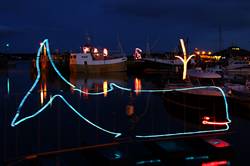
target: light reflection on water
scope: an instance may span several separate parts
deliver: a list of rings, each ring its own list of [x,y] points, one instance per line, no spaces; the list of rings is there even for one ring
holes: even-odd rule
[[[38,89],[32,93],[31,97],[23,109],[23,117],[33,113],[51,98],[47,97],[58,93],[63,95],[73,106],[89,119],[106,128],[116,131],[122,131],[125,137],[132,137],[137,134],[149,134],[166,133],[185,132],[197,129],[202,130],[209,129],[201,124],[185,120],[186,114],[183,110],[178,114],[174,113],[177,109],[172,107],[171,103],[166,103],[161,93],[152,94],[150,93],[128,92],[117,89],[107,94],[108,84],[112,82],[125,87],[129,87],[136,90],[147,89],[155,89],[164,88],[164,84],[158,83],[162,76],[152,77],[149,79],[142,79],[142,76],[127,75],[126,73],[120,73],[105,75],[90,75],[86,76],[74,74],[65,75],[71,83],[82,89],[86,92],[104,92],[104,94],[99,96],[89,96],[86,94],[81,95],[74,91],[57,77],[54,72],[49,69],[42,71]],[[36,76],[36,71],[32,68],[31,62],[27,61],[21,63],[17,63],[15,67],[5,71],[0,77],[0,81],[7,83],[7,91],[6,84],[1,84],[1,97],[2,101],[1,105],[2,109],[1,115],[3,123],[1,130],[4,130],[4,156],[5,160],[18,156],[35,152],[59,149],[67,147],[72,147],[109,142],[113,141],[113,137],[97,130],[91,126],[86,124],[69,109],[62,101],[58,100],[45,112],[33,119],[27,121],[15,128],[10,128],[10,123],[21,99],[33,82]]]

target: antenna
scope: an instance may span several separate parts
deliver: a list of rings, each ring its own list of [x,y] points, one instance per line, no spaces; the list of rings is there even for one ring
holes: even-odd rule
[[[118,48],[119,48],[121,52],[121,54],[124,54],[123,48],[121,43],[120,40],[119,34],[117,34],[117,35]]]
[[[149,39],[147,37],[146,50],[146,57],[149,57],[150,55],[150,46]]]
[[[90,44],[91,42],[91,38],[88,32],[86,32],[85,35],[85,40],[86,44]]]

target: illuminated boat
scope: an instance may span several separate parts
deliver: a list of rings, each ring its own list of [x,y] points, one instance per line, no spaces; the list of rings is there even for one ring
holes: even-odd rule
[[[114,58],[110,57],[106,48],[99,50],[98,49],[88,45],[87,47],[86,44],[83,48],[81,53],[71,53],[70,56],[70,70],[71,72],[90,73],[98,73],[117,72],[126,71],[127,69],[126,64],[127,58],[123,56],[124,57],[120,57]]]

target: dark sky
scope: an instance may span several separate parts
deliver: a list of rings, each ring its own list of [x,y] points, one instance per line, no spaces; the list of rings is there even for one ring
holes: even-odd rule
[[[126,53],[130,53],[135,47],[141,47],[144,51],[148,40],[153,51],[173,51],[177,48],[178,38],[189,38],[190,42],[189,48],[192,49],[196,47],[207,50],[216,51],[219,47],[219,28],[221,25],[223,46],[227,47],[233,44],[250,50],[250,41],[249,37],[250,31],[250,0],[148,0],[70,0],[66,1],[52,0],[1,0],[0,11],[0,52],[6,49],[6,43],[10,43],[9,52],[36,52],[40,42],[47,37],[50,41],[51,49],[68,50],[78,50],[81,45],[85,42],[85,34],[88,33],[92,38],[92,43],[97,46],[118,49],[118,36]]]

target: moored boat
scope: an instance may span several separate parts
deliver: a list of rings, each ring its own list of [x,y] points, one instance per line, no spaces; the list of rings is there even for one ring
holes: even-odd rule
[[[229,93],[232,100],[235,104],[239,104],[239,105],[244,107],[245,108],[250,109],[250,81],[247,80],[245,85],[237,84],[229,84],[226,86],[230,89]]]
[[[181,84],[166,85],[166,89],[174,89],[173,91],[165,93],[164,96],[165,102],[174,106],[185,110],[186,111],[194,111],[199,114],[200,118],[207,117],[213,117],[215,121],[224,121],[225,117],[226,107],[224,98],[221,90],[226,91],[221,85],[221,76],[214,72],[191,70],[189,70],[189,80]]]
[[[250,61],[248,60],[230,60],[229,63],[229,65],[224,68],[225,73],[229,75],[238,74],[245,75],[249,75],[250,73]]]
[[[71,53],[70,56],[70,70],[71,72],[90,73],[100,73],[117,72],[126,71],[127,69],[126,65],[127,57],[113,57],[109,56],[108,52],[109,51],[105,48],[100,51],[96,48],[89,46],[85,46],[83,48],[81,53]]]

